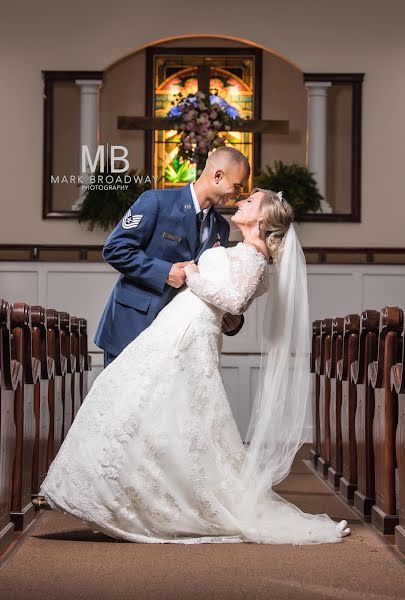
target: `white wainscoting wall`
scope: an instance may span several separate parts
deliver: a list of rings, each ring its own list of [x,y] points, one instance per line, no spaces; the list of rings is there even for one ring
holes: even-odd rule
[[[0,262],[0,297],[10,302],[23,301],[31,305],[39,305],[66,311],[72,315],[86,318],[88,322],[89,348],[92,355],[93,369],[90,380],[93,381],[103,368],[103,356],[92,340],[100,316],[118,275],[109,265],[102,263],[32,262]],[[405,265],[326,265],[308,265],[308,283],[311,320],[345,315],[351,313],[359,313],[365,309],[380,309],[388,305],[398,305],[405,308]],[[266,296],[251,305],[245,316],[245,325],[236,337],[224,337],[222,367],[224,381],[235,417],[243,438],[247,427],[258,375],[261,332]],[[309,407],[306,422],[307,441],[312,440],[312,415]]]

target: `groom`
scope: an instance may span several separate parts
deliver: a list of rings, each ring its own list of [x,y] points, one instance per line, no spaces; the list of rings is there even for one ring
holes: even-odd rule
[[[127,212],[108,238],[103,249],[103,258],[118,271],[120,275],[105,308],[95,335],[95,344],[104,350],[104,361],[105,367],[134,339],[151,324],[161,309],[172,300],[177,291],[185,282],[184,266],[193,259],[197,262],[203,251],[215,245],[228,246],[229,225],[226,219],[215,210],[214,206],[222,206],[229,200],[239,198],[244,183],[249,176],[250,168],[246,157],[236,149],[229,147],[221,147],[211,154],[200,177],[193,183],[182,188],[162,190],[148,190],[141,195]],[[225,314],[221,329],[228,335],[236,335],[243,325],[243,317]]]

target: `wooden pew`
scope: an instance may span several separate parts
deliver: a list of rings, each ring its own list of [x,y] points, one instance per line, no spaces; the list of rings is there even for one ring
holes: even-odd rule
[[[330,464],[331,449],[330,430],[330,380],[326,375],[326,361],[330,359],[331,349],[331,337],[332,319],[325,319],[321,321],[320,344],[320,357],[316,364],[317,372],[320,378],[319,414],[320,432],[320,454],[318,458],[318,471],[325,477],[327,477]]]
[[[81,382],[84,365],[84,356],[82,360],[80,352],[80,330],[79,319],[75,317],[71,317],[70,321],[71,323],[71,352],[74,357],[75,365],[75,369],[72,373],[72,398],[73,408],[72,421],[73,421],[81,405],[82,400],[81,391]]]
[[[72,341],[70,315],[66,312],[59,312],[60,324],[61,346],[61,353],[64,357],[66,362],[66,372],[63,378],[62,393],[64,412],[62,438],[63,442],[72,423],[73,415],[72,375],[74,374],[76,368],[74,354],[73,356],[71,347]]]
[[[12,483],[11,518],[17,530],[25,530],[36,514],[31,501],[33,452],[35,439],[34,390],[34,384],[39,381],[41,364],[32,354],[31,320],[30,309],[26,303],[15,303],[11,309],[12,351],[13,358],[23,365],[23,385],[16,388],[14,410],[16,430],[16,443],[13,470]]]
[[[371,520],[371,509],[375,502],[375,480],[374,457],[373,425],[375,405],[374,390],[368,378],[368,365],[377,359],[378,345],[378,339],[380,312],[373,310],[367,310],[362,312],[360,319],[359,339],[357,360],[352,363],[351,370],[352,381],[356,386],[357,406],[355,420],[355,430],[357,453],[357,489],[354,493],[354,508],[367,520]]]
[[[88,391],[88,372],[91,371],[91,357],[88,352],[87,320],[82,317],[79,321],[79,350],[80,354],[83,358],[83,369],[81,372],[80,385],[82,402],[87,395]]]
[[[359,315],[355,314],[351,314],[344,317],[343,336],[343,355],[337,366],[338,376],[341,382],[342,388],[341,423],[342,443],[342,475],[339,486],[342,494],[349,503],[353,503],[354,492],[357,487],[357,454],[355,428],[355,420],[357,403],[356,386],[351,377],[351,367],[358,355],[358,350],[360,319]]]
[[[41,365],[40,374],[40,380],[34,386],[34,410],[36,426],[32,471],[32,497],[36,497],[47,472],[47,455],[50,426],[50,417],[48,393],[49,391],[49,382],[54,376],[55,363],[54,358],[50,357],[48,352],[47,331],[47,321],[46,312],[44,308],[40,306],[31,306],[32,333],[32,339],[33,355],[39,360]]]
[[[396,439],[396,452],[398,468],[398,479],[399,485],[398,502],[398,506],[397,510],[399,519],[399,523],[395,528],[395,543],[402,552],[405,553],[405,333],[403,330],[402,335],[402,354],[401,361],[393,366],[391,372],[391,383],[395,388],[398,395],[398,423]]]
[[[14,416],[14,398],[16,389],[21,388],[23,371],[22,364],[12,359],[11,350],[10,317],[10,307],[6,301],[0,299],[0,552],[13,540],[14,524],[11,518],[11,508],[12,478],[16,439],[16,430]]]
[[[313,445],[310,451],[310,459],[316,469],[317,468],[318,462],[318,458],[320,454],[320,433],[319,410],[320,386],[320,376],[316,368],[316,364],[320,357],[320,340],[321,320],[315,320],[312,325],[312,338],[311,359],[310,368],[312,375],[312,394],[313,402],[312,407],[313,411],[314,433]]]
[[[47,309],[46,314],[48,351],[49,355],[54,361],[54,377],[50,379],[48,387],[48,399],[50,423],[47,450],[47,470],[54,459],[62,443],[63,423],[63,396],[62,392],[67,366],[67,360],[61,353],[61,342],[59,314],[55,309]]]
[[[380,318],[378,353],[377,360],[369,364],[369,378],[374,388],[375,400],[375,408],[373,432],[375,463],[375,482],[376,502],[371,511],[371,519],[374,526],[385,534],[393,534],[399,521],[396,509],[396,492],[395,477],[396,457],[395,440],[398,417],[398,400],[396,391],[391,389],[391,367],[399,361],[400,337],[403,326],[403,311],[397,307],[386,307],[381,311]]]
[[[342,385],[337,375],[337,362],[342,359],[343,345],[343,327],[344,319],[338,317],[332,320],[331,339],[331,350],[330,357],[326,362],[326,373],[327,377],[330,381],[330,439],[331,443],[330,464],[328,471],[328,480],[334,487],[338,487],[342,473],[342,444],[341,421]]]

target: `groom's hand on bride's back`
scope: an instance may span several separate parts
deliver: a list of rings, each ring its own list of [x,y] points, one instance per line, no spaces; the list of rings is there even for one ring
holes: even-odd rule
[[[185,261],[183,262],[174,263],[170,271],[167,280],[166,278],[166,283],[171,286],[175,288],[180,288],[184,284],[186,279],[186,275],[184,271],[184,267],[192,261]]]
[[[241,326],[242,316],[240,315],[234,315],[230,313],[225,313],[223,317],[222,324],[222,333],[229,333],[235,331],[236,334],[238,332],[234,330],[239,330]]]

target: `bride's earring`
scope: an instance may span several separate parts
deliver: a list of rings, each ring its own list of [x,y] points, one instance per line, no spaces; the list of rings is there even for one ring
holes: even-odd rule
[[[261,231],[260,229],[260,225],[259,221],[257,221],[256,228],[256,233],[259,238],[260,236]]]

